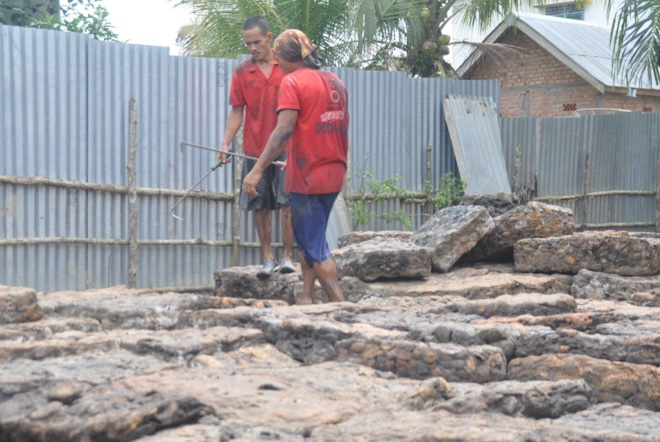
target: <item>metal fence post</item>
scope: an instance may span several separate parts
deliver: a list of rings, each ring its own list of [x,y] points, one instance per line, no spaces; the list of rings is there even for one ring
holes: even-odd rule
[[[128,274],[128,284],[130,288],[137,288],[137,276],[139,259],[138,242],[138,221],[139,211],[137,197],[136,162],[137,152],[137,110],[135,98],[131,98],[129,102],[129,146],[127,170],[128,180],[129,216],[129,251]]]

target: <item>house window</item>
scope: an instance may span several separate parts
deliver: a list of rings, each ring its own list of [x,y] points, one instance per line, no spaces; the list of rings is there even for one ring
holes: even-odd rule
[[[584,8],[583,4],[573,3],[564,3],[560,4],[550,5],[546,6],[546,15],[567,18],[580,20],[584,20]]]

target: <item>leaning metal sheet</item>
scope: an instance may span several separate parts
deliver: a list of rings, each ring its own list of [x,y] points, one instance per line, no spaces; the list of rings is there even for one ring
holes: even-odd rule
[[[445,116],[449,130],[461,178],[467,182],[466,193],[472,195],[489,194],[501,192],[508,193],[512,192],[507,173],[501,138],[496,103],[490,98],[459,97],[450,95],[444,102]]]

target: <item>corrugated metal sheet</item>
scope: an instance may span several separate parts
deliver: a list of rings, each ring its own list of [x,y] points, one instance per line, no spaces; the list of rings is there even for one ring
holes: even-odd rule
[[[0,156],[0,174],[16,176],[42,176],[70,180],[87,180],[87,151],[80,151],[73,157],[68,154],[86,143],[87,92],[79,86],[85,83],[87,64],[85,55],[86,37],[76,34],[4,26],[0,26]],[[0,210],[4,211],[0,223],[0,238],[64,237],[77,235],[86,230],[85,209],[86,192],[45,186],[25,186],[1,185],[0,190]],[[86,245],[72,245],[66,248],[57,244],[3,246],[0,258],[0,281],[5,284],[23,285],[27,282],[47,279],[57,286],[79,287],[85,283],[86,276],[84,271],[88,255]]]
[[[524,188],[535,189],[536,170],[538,170],[537,164],[538,152],[537,128],[538,120],[534,118],[504,118],[500,120],[500,127],[502,139],[502,144],[509,181],[515,194]]]
[[[635,115],[624,113],[595,118],[591,116],[583,117],[585,131],[586,153],[588,154],[587,185],[588,192],[606,192],[611,190],[652,192],[656,190],[658,147],[660,143],[660,114],[639,114]],[[610,223],[655,222],[655,195],[604,195],[588,198],[585,223],[605,222]]]
[[[128,197],[126,193],[129,138],[129,99],[136,98],[138,116],[137,185],[139,189],[187,190],[210,169],[215,155],[211,152],[179,147],[182,140],[213,147],[219,146],[227,117],[230,76],[238,61],[173,57],[163,48],[97,42],[78,34],[0,26],[0,128],[5,136],[0,137],[0,174],[12,177],[44,177],[75,182],[120,186],[115,191],[60,185],[0,183],[0,240],[46,238],[43,244],[12,242],[0,246],[0,281],[5,284],[33,286],[39,290],[78,289],[128,283]],[[333,68],[349,87],[351,120],[350,136],[353,188],[364,170],[381,180],[399,176],[405,189],[418,191],[425,190],[427,145],[432,147],[432,181],[435,186],[443,174],[458,171],[444,117],[443,100],[452,94],[499,98],[499,82],[428,79],[409,79],[402,73],[366,72]],[[630,152],[617,151],[617,161],[635,171],[637,158],[645,164],[643,174],[615,175],[618,181],[608,182],[595,172],[603,168],[593,153],[589,187],[622,186],[652,188],[651,158],[657,154],[658,116],[629,116],[630,122],[618,114],[612,122],[601,123],[597,117],[542,122],[539,148],[533,143],[532,120],[503,124],[510,179],[511,147],[521,144],[521,177],[533,176],[533,170],[540,170],[539,196],[582,192],[585,152],[613,149],[605,140],[623,144],[630,138]],[[229,245],[197,245],[190,241],[225,242],[233,241],[233,202],[207,198],[190,197],[179,207],[184,223],[173,219],[168,211],[180,197],[155,193],[138,196],[139,287],[213,285],[213,271],[229,265],[233,254]],[[391,200],[368,205],[377,215],[365,229],[407,229],[400,222],[389,223],[380,216],[402,210],[412,217],[413,230],[422,225],[429,215],[426,205]],[[262,262],[252,213],[242,216],[239,235],[240,243],[251,245],[240,249],[239,266]],[[626,215],[615,219],[633,219],[635,209],[648,214],[649,197],[637,200],[627,197],[605,208],[594,197],[589,220],[608,210]],[[230,166],[214,171],[198,189],[225,194],[234,193],[234,169]],[[273,217],[273,241],[281,242],[279,213]],[[585,139],[590,131],[604,138],[585,147]],[[55,244],[60,238],[81,239],[80,243]],[[187,240],[186,245],[157,244],[153,242]],[[94,238],[115,244],[92,244]],[[588,129],[579,121],[592,121]]]
[[[613,59],[610,44],[610,28],[579,20],[533,14],[519,14],[507,16],[483,41],[489,43],[494,43],[511,28],[515,27],[529,36],[537,43],[556,57],[560,59],[573,70],[603,92],[605,87],[613,87],[647,89],[660,89],[660,84],[654,80],[649,81],[648,77],[636,78],[629,85],[624,75],[613,77],[612,66]],[[471,69],[482,54],[473,49],[456,71],[462,76]]]
[[[612,78],[612,51],[610,47],[610,28],[578,20],[569,19],[532,14],[520,14],[516,25],[522,29],[526,25],[549,42],[579,66],[606,86],[623,87],[628,87],[624,78]],[[660,88],[660,84],[656,82],[649,82],[648,78],[644,76],[639,83],[632,84],[632,86],[642,89]]]
[[[489,98],[479,99],[471,97],[448,96],[445,100],[445,109],[447,122],[452,138],[461,176],[467,183],[465,194],[475,195],[490,194],[501,192],[511,193],[502,146],[496,102]]]

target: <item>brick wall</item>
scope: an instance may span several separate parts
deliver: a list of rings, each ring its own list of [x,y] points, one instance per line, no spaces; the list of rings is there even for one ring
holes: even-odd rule
[[[483,57],[465,78],[474,79],[497,79],[501,80],[500,117],[535,117],[540,118],[549,117],[570,116],[576,109],[599,108],[614,108],[635,111],[658,112],[660,108],[659,100],[649,96],[628,97],[624,94],[608,92],[602,95],[573,71],[519,30],[509,29],[497,42],[520,47],[525,51],[518,56],[510,56],[503,60],[496,60],[491,57]]]

